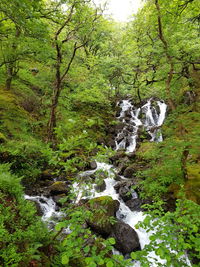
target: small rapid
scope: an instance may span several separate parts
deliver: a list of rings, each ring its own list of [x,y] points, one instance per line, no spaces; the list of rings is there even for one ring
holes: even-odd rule
[[[116,118],[124,124],[123,128],[118,134],[116,138],[115,137],[116,150],[124,149],[128,152],[134,152],[136,148],[138,136],[139,136],[139,130],[142,129],[148,133],[151,138],[151,142],[161,142],[163,139],[162,134],[160,128],[164,121],[166,115],[167,105],[161,100],[154,101],[151,97],[144,105],[138,108],[133,105],[130,100],[122,100],[116,105],[121,108],[120,115]]]
[[[135,152],[141,129],[149,134],[150,140],[152,142],[160,142],[163,140],[161,130],[160,128],[165,120],[167,105],[161,100],[154,101],[152,97],[145,104],[138,108],[132,104],[132,100],[121,100],[117,105],[120,109],[120,113],[117,119],[123,126],[115,138],[116,150],[122,150],[130,153]],[[117,200],[121,203],[118,212],[117,210],[116,218],[129,225],[135,230],[138,236],[141,248],[142,250],[146,244],[149,244],[149,237],[151,233],[147,232],[143,229],[134,227],[140,222],[144,220],[145,216],[142,211],[131,211],[120,196],[115,189],[117,182],[114,178],[117,171],[113,165],[102,162],[97,162],[97,168],[94,170],[89,170],[78,175],[83,178],[93,174],[100,169],[108,174],[105,180],[105,190],[98,192],[95,184],[87,184],[89,185],[82,184],[77,178],[78,182],[73,182],[72,189],[76,196],[75,204],[77,203],[82,199],[89,199],[102,196],[110,196],[113,200]],[[49,225],[55,224],[58,219],[62,216],[62,212],[56,210],[56,202],[50,197],[48,198],[44,196],[32,196],[24,195],[27,200],[35,201],[40,207],[43,213],[42,219]],[[148,257],[156,258],[161,265],[164,261],[160,259],[154,253]],[[132,199],[137,199],[138,195],[135,191],[131,191]],[[133,267],[140,267],[140,262],[133,262]],[[155,261],[152,261],[152,267],[158,266]],[[127,179],[119,175],[121,181]]]

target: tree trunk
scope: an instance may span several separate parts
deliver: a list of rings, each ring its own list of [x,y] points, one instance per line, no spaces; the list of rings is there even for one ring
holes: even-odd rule
[[[16,75],[18,71],[17,66],[17,60],[18,60],[16,55],[16,51],[18,46],[17,45],[17,40],[20,36],[21,32],[19,27],[18,29],[17,25],[16,28],[15,39],[12,45],[12,51],[13,55],[9,62],[6,65],[6,69],[7,75],[6,82],[5,87],[6,85],[6,90],[10,90],[11,88],[11,84],[13,79]]]
[[[60,83],[57,83],[54,89],[54,93],[52,99],[51,109],[50,114],[50,118],[48,124],[48,133],[47,131],[48,136],[47,137],[48,141],[53,142],[54,142],[56,138],[55,137],[55,133],[54,131],[56,127],[56,121],[57,123],[56,117],[58,102],[59,97],[61,88],[60,85]]]
[[[11,63],[8,63],[7,70],[6,86],[6,90],[10,90],[11,89],[11,85],[13,77],[13,66],[11,66]]]
[[[168,97],[168,103],[171,109],[173,110],[175,109],[175,105],[171,97],[171,82],[173,78],[174,66],[173,60],[172,57],[169,52],[168,45],[168,44],[164,36],[163,31],[161,16],[159,1],[160,0],[155,0],[155,4],[158,14],[158,27],[159,37],[161,41],[163,44],[164,49],[167,60],[169,65],[170,65],[170,69],[168,73],[168,76],[166,82],[166,93]]]

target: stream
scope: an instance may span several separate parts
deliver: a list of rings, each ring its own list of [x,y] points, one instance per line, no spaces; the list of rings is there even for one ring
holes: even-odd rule
[[[123,124],[123,128],[118,133],[115,139],[116,150],[124,150],[128,153],[132,153],[136,150],[137,142],[141,129],[149,135],[150,142],[161,142],[163,139],[161,131],[161,127],[165,119],[167,106],[162,100],[157,100],[150,98],[144,105],[138,108],[133,105],[131,100],[127,99],[118,102],[117,104],[119,111],[117,118],[117,120]],[[143,228],[136,229],[135,226],[139,221],[143,221],[145,217],[142,211],[131,211],[121,198],[114,188],[117,182],[114,178],[114,174],[116,171],[114,166],[103,162],[97,162],[97,167],[95,170],[91,170],[81,173],[80,176],[90,176],[98,170],[106,171],[108,174],[105,180],[105,190],[99,193],[96,189],[95,184],[91,185],[93,187],[86,187],[82,188],[76,181],[73,185],[73,189],[77,196],[76,202],[78,203],[81,198],[91,198],[103,196],[110,196],[115,200],[117,200],[121,203],[116,215],[118,219],[123,221],[134,229],[138,235],[141,248],[142,250],[145,245],[149,243],[149,237],[152,233],[146,232]],[[28,196],[26,194],[24,198],[37,202],[41,207],[43,214],[42,219],[51,225],[52,223],[56,221],[62,216],[61,212],[56,210],[56,205],[52,198],[48,198],[43,196]],[[161,264],[165,261],[159,259],[153,252],[148,258],[155,257]],[[138,197],[137,193],[132,190],[132,199],[137,199]],[[133,266],[136,267],[140,266],[139,262],[134,262]],[[128,180],[126,177],[120,176],[120,180]],[[156,262],[152,261],[152,267],[157,266]],[[84,195],[87,190],[91,193],[86,196]]]

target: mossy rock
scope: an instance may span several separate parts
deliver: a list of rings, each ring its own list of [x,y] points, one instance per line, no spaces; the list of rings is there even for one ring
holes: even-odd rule
[[[66,183],[61,181],[58,181],[54,183],[49,187],[49,190],[52,195],[56,195],[64,193],[67,193],[68,191],[68,187]]]
[[[104,196],[96,198],[95,198],[91,200],[87,203],[87,207],[91,212],[91,216],[87,221],[88,225],[96,232],[104,236],[108,236],[111,233],[113,224],[115,223],[113,219],[114,216],[115,218],[115,215],[119,208],[120,204],[118,200],[114,200],[109,196]]]

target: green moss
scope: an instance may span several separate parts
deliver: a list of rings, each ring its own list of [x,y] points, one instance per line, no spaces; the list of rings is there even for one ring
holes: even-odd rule
[[[140,147],[139,148],[136,153],[137,156],[147,159],[151,159],[152,157],[152,153],[154,153],[156,146],[156,144],[152,142],[144,142],[146,143],[141,143]]]
[[[5,143],[7,140],[4,134],[0,132],[0,143]]]

